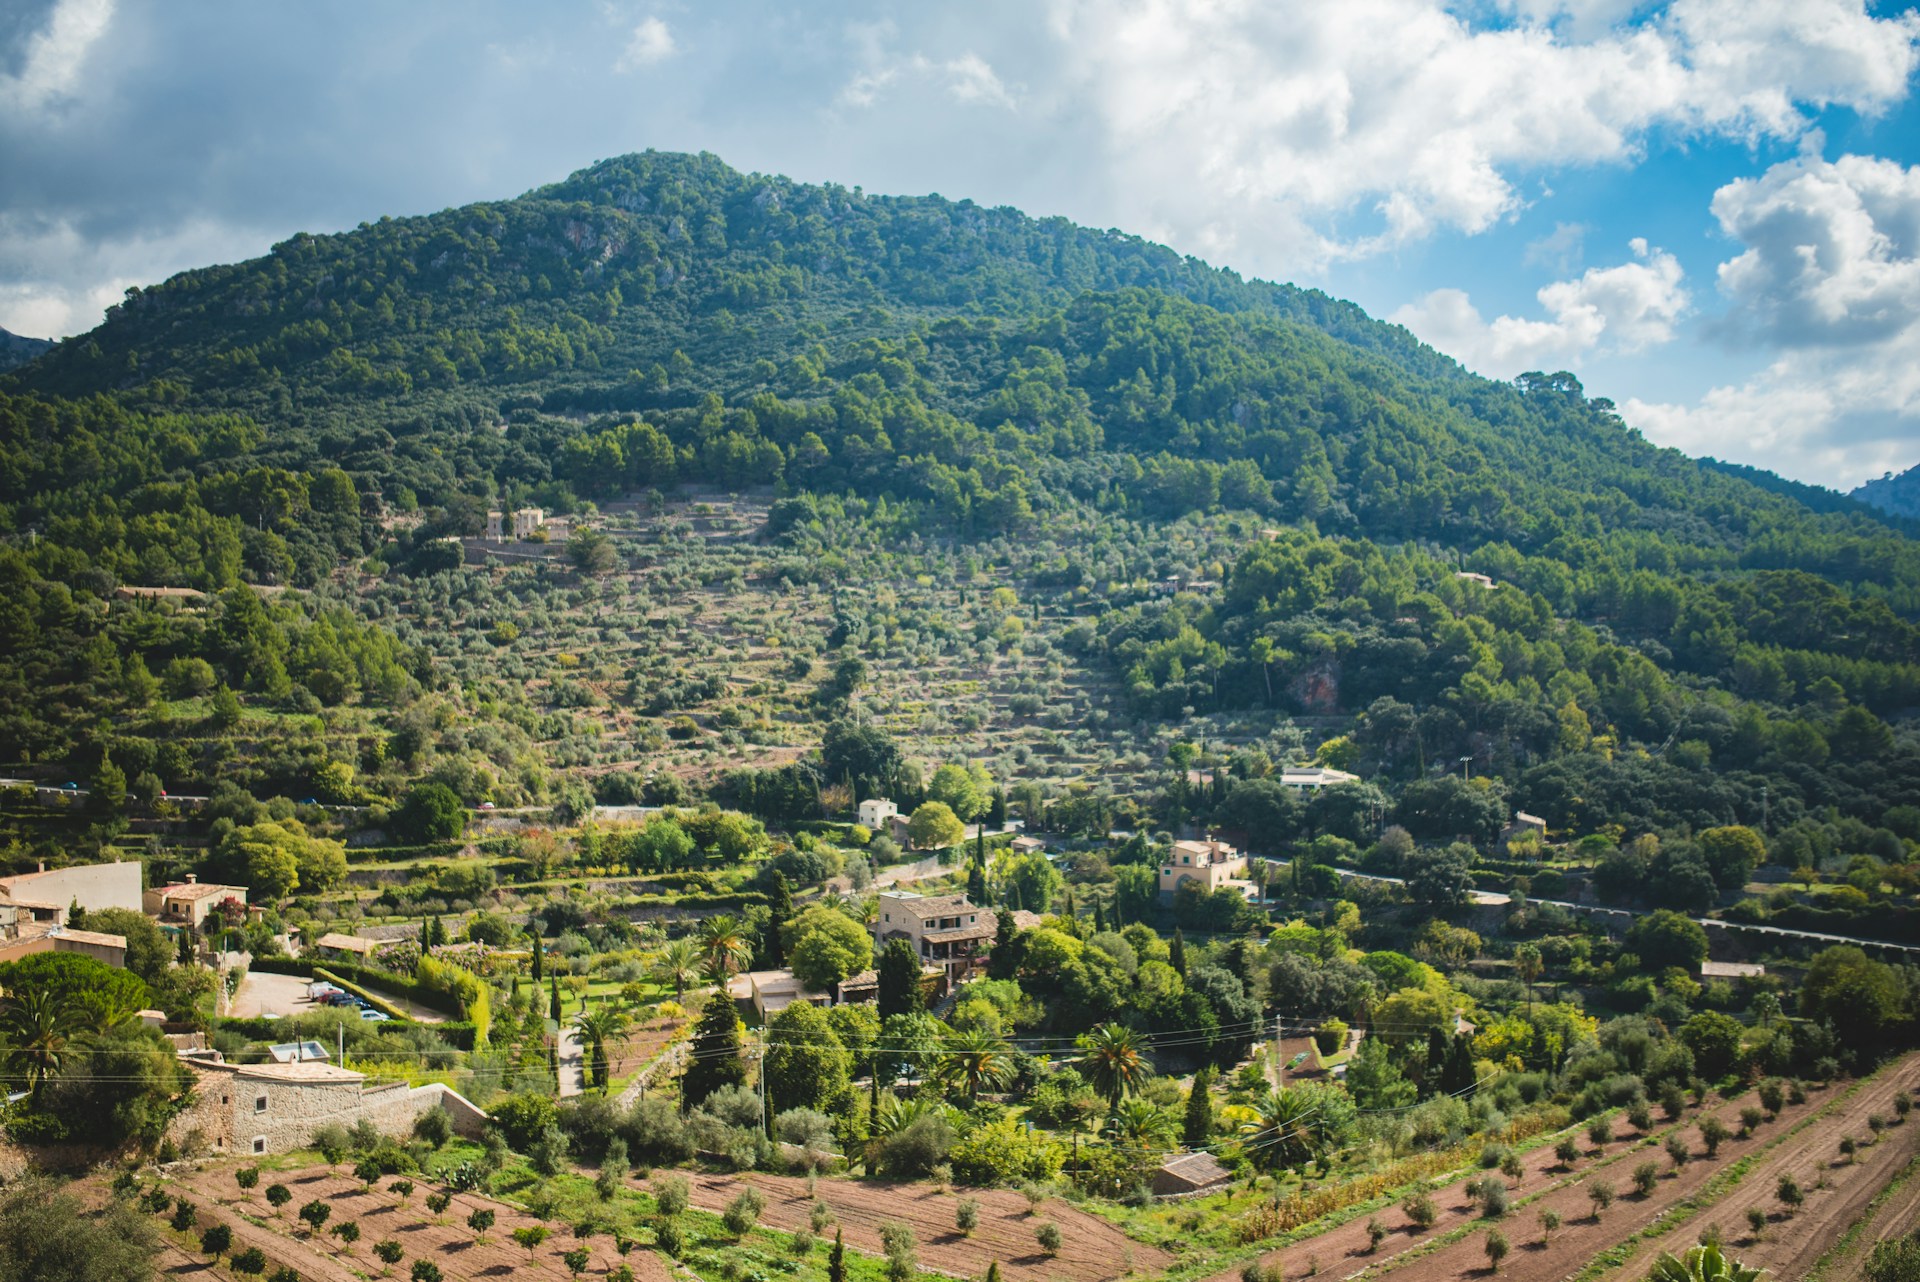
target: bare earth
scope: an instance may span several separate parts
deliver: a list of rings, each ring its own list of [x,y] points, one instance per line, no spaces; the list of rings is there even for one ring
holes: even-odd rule
[[[1850,1134],[1862,1146],[1872,1135],[1865,1121],[1871,1113],[1892,1120],[1894,1097],[1913,1094],[1917,1076],[1904,1066],[1868,1086],[1848,1104],[1775,1151],[1719,1203],[1638,1252],[1615,1277],[1640,1277],[1660,1250],[1678,1251],[1692,1245],[1705,1224],[1715,1223],[1741,1262],[1769,1269],[1775,1278],[1804,1278],[1823,1254],[1867,1211],[1869,1203],[1920,1150],[1920,1127],[1910,1122],[1887,1128],[1878,1142],[1857,1152],[1855,1164],[1848,1165],[1838,1152],[1839,1139]],[[1806,1203],[1789,1218],[1775,1195],[1780,1175],[1789,1173],[1805,1192]],[[1745,1217],[1749,1207],[1758,1207],[1768,1214],[1770,1223],[1756,1242]],[[1856,1272],[1876,1239],[1868,1234],[1851,1264]],[[1908,1186],[1883,1213],[1906,1201],[1910,1217],[1915,1190]],[[1823,1176],[1831,1188],[1815,1188]]]
[[[1523,1178],[1508,1183],[1514,1204],[1578,1175],[1578,1181],[1545,1193],[1499,1225],[1512,1248],[1499,1277],[1517,1282],[1557,1282],[1580,1271],[1593,1257],[1645,1228],[1671,1207],[1700,1191],[1717,1173],[1828,1104],[1840,1087],[1813,1093],[1805,1104],[1790,1107],[1748,1139],[1729,1138],[1713,1161],[1706,1158],[1696,1125],[1700,1116],[1714,1112],[1736,1133],[1739,1108],[1755,1102],[1751,1094],[1701,1110],[1689,1109],[1679,1126],[1693,1158],[1676,1173],[1660,1145],[1641,1146],[1632,1130],[1621,1125],[1598,1159],[1582,1133],[1584,1155],[1571,1172],[1561,1167],[1548,1144],[1526,1154]],[[1364,1217],[1263,1257],[1291,1280],[1322,1271],[1341,1279],[1390,1272],[1395,1282],[1453,1282],[1488,1277],[1484,1232],[1476,1231],[1445,1247],[1420,1254],[1422,1245],[1477,1219],[1477,1207],[1464,1195],[1465,1178],[1432,1192],[1440,1216],[1431,1230],[1416,1232],[1397,1208],[1379,1215],[1392,1231],[1377,1253],[1370,1254]],[[1647,1246],[1613,1277],[1640,1278],[1659,1249],[1691,1244],[1703,1224],[1718,1221],[1744,1261],[1751,1254],[1733,1230],[1744,1232],[1744,1205],[1762,1199],[1777,1213],[1773,1194],[1779,1171],[1792,1169],[1810,1191],[1819,1166],[1835,1155],[1841,1134],[1865,1135],[1870,1112],[1892,1117],[1891,1099],[1920,1080],[1920,1057],[1912,1057],[1764,1158],[1719,1205],[1668,1233],[1669,1240]],[[1885,1179],[1868,1178],[1850,1215],[1837,1191],[1812,1191],[1790,1232],[1769,1231],[1811,1251],[1804,1262],[1809,1265],[1839,1236]],[[1654,1192],[1645,1198],[1631,1191],[1631,1171],[1643,1161],[1657,1161],[1662,1175]],[[1589,1176],[1612,1184],[1617,1199],[1596,1221],[1585,1181]],[[1560,1213],[1563,1228],[1541,1243],[1539,1213],[1548,1207]],[[1920,1143],[1920,1126],[1891,1129],[1880,1147],[1895,1149],[1895,1133],[1913,1129],[1912,1142]],[[1650,1134],[1659,1140],[1673,1126],[1657,1116]],[[1209,1282],[1235,1282],[1238,1272],[1224,1272]],[[1803,1276],[1782,1264],[1775,1277]]]
[[[232,1226],[237,1246],[258,1245],[273,1261],[293,1267],[306,1282],[360,1282],[383,1267],[370,1248],[375,1241],[390,1237],[402,1243],[407,1254],[393,1276],[406,1277],[413,1259],[433,1259],[449,1282],[517,1276],[560,1279],[571,1277],[559,1257],[580,1244],[562,1226],[548,1225],[555,1233],[530,1256],[508,1236],[517,1227],[541,1223],[532,1216],[506,1204],[471,1193],[456,1194],[442,1224],[434,1224],[423,1203],[433,1186],[417,1179],[415,1193],[404,1209],[382,1180],[373,1193],[363,1193],[357,1179],[329,1174],[325,1168],[263,1177],[261,1186],[243,1195],[235,1183],[231,1165],[192,1173],[182,1181],[203,1206],[202,1226],[220,1211]],[[643,1282],[670,1282],[672,1275],[661,1257],[649,1248],[637,1247],[623,1260]],[[296,1210],[316,1197],[331,1203],[334,1209],[323,1234],[310,1240]],[[588,1239],[592,1257],[587,1275],[600,1277],[622,1260],[609,1237]],[[493,1208],[497,1222],[479,1244],[465,1222],[472,1209]],[[276,1178],[293,1192],[293,1200],[277,1218],[264,1197],[264,1187]],[[358,1221],[362,1237],[350,1250],[329,1231],[346,1220]],[[255,1227],[246,1217],[261,1220],[271,1227]]]
[[[1053,1198],[1031,1217],[1024,1196],[1007,1190],[940,1191],[927,1184],[874,1184],[842,1179],[819,1179],[813,1196],[808,1195],[804,1179],[755,1173],[695,1176],[691,1182],[691,1203],[706,1210],[722,1211],[748,1183],[762,1191],[767,1201],[761,1222],[785,1231],[806,1226],[815,1196],[831,1207],[850,1247],[875,1255],[884,1254],[879,1228],[885,1221],[902,1220],[914,1229],[922,1268],[965,1277],[983,1276],[990,1262],[998,1262],[1008,1282],[1049,1282],[1053,1279],[1100,1282],[1129,1273],[1155,1274],[1171,1266],[1172,1257],[1157,1248],[1131,1241],[1112,1225]],[[964,1195],[980,1202],[980,1224],[968,1238],[955,1229],[955,1208]],[[1047,1258],[1036,1245],[1035,1228],[1045,1220],[1061,1228],[1064,1242],[1057,1257]]]

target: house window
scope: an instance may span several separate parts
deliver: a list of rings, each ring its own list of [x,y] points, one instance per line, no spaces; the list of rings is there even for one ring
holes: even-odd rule
[[[255,1136],[252,1141],[252,1152],[255,1154],[264,1154],[266,1143],[265,1137],[261,1136]]]
[[[254,1111],[256,1114],[266,1112],[268,1105],[268,1097],[263,1094],[256,1096],[254,1102]]]
[[[228,1095],[222,1095],[221,1100],[222,1106],[227,1106],[230,1102]]]

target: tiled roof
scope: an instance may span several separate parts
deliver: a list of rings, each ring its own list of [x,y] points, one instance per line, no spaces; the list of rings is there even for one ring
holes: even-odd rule
[[[168,899],[195,901],[216,895],[231,896],[245,900],[246,888],[204,883],[181,883],[160,888],[157,893]]]
[[[1232,1174],[1210,1154],[1202,1152],[1170,1157],[1161,1164],[1159,1171],[1198,1188],[1230,1179]]]

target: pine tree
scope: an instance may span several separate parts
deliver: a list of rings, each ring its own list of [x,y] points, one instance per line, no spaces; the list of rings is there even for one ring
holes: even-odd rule
[[[1169,963],[1178,974],[1184,979],[1187,974],[1187,962],[1186,949],[1182,932],[1177,926],[1170,942]]]
[[[1183,1133],[1183,1139],[1187,1146],[1195,1148],[1205,1145],[1211,1137],[1213,1126],[1211,1090],[1214,1075],[1211,1067],[1203,1067],[1196,1073],[1187,1103]]]
[[[682,1080],[682,1106],[691,1110],[716,1091],[727,1085],[744,1085],[747,1074],[742,1056],[741,1024],[732,999],[722,987],[709,997],[692,1041],[690,1062]]]

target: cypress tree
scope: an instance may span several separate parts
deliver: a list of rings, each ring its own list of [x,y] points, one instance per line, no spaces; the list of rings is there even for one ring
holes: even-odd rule
[[[715,1091],[727,1085],[744,1085],[747,1074],[742,1055],[741,1025],[733,1001],[722,988],[709,996],[692,1041],[689,1065],[682,1079],[682,1104],[685,1109],[696,1107]]]
[[[847,1276],[844,1241],[844,1230],[837,1228],[835,1242],[830,1252],[827,1268],[828,1282],[846,1282]]]
[[[877,969],[877,991],[878,1013],[882,1021],[893,1015],[920,1012],[924,1007],[920,986],[920,963],[911,946],[903,939],[889,940],[882,952]]]
[[[1443,1076],[1448,1052],[1448,1038],[1440,1027],[1430,1029],[1427,1039],[1425,1069],[1420,1075],[1421,1098],[1427,1098],[1438,1093],[1442,1089],[1440,1083]]]
[[[969,871],[968,896],[973,905],[984,906],[987,902],[988,889],[985,871],[986,866],[984,857],[973,862]]]
[[[1094,928],[1096,933],[1103,933],[1108,929],[1103,908],[1100,902],[1096,901],[1094,907]]]
[[[557,984],[557,975],[549,978],[550,992],[550,999],[549,1014],[551,1019],[558,1024],[562,1018],[562,1003]]]
[[[1177,926],[1170,942],[1169,963],[1184,980],[1187,974],[1187,958],[1183,935]]]
[[[1196,1073],[1187,1103],[1182,1140],[1190,1147],[1204,1146],[1211,1137],[1213,1126],[1213,1114],[1210,1090],[1214,1075],[1211,1067],[1203,1067]]]
[[[1442,1092],[1464,1098],[1472,1098],[1477,1082],[1470,1040],[1464,1037],[1454,1037],[1449,1046],[1441,1086]]]
[[[532,941],[531,960],[531,977],[537,986],[544,979],[543,968],[543,950],[541,940],[538,934],[529,929],[529,935]]]

